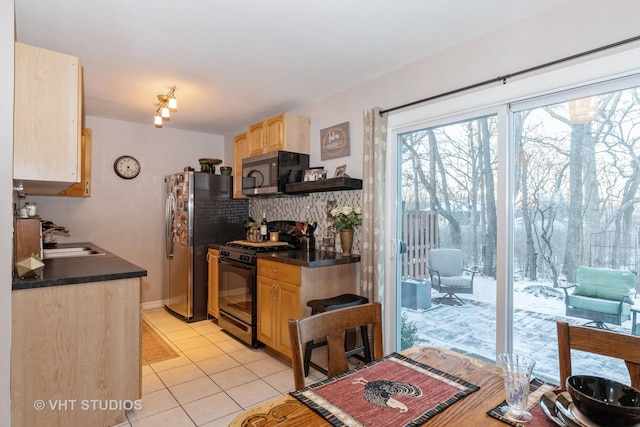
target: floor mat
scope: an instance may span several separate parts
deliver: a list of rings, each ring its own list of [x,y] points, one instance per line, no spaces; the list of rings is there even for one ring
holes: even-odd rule
[[[154,363],[174,358],[179,356],[177,352],[171,347],[144,318],[142,321],[142,365]]]

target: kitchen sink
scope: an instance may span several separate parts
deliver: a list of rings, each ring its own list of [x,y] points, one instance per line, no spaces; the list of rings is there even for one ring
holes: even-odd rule
[[[105,255],[105,252],[101,252],[90,247],[85,246],[81,247],[67,247],[63,248],[43,249],[43,259],[65,258],[80,257],[101,255]]]

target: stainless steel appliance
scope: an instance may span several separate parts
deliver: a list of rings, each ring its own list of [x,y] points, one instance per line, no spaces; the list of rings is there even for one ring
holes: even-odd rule
[[[164,280],[164,304],[167,309],[188,322],[207,319],[207,303],[208,289],[206,253],[208,243],[223,243],[233,239],[243,238],[245,234],[243,222],[249,215],[249,201],[232,199],[232,177],[191,171],[165,176],[166,210]]]
[[[309,169],[309,154],[304,154],[285,151],[276,151],[246,158],[242,160],[243,179],[242,184],[242,194],[250,196],[259,196],[284,193],[286,184],[289,183],[301,182],[305,170]]]
[[[256,348],[260,345],[257,339],[257,279],[256,275],[257,263],[257,253],[262,252],[282,251],[299,249],[299,240],[296,234],[295,222],[287,221],[277,221],[268,223],[268,232],[280,232],[280,242],[276,244],[272,242],[257,243],[245,241],[232,241],[220,247],[219,258],[219,318],[218,325],[235,337]]]

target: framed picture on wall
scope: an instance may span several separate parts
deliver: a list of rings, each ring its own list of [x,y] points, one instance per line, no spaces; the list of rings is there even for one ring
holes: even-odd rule
[[[341,157],[350,156],[349,122],[345,122],[321,130],[321,160],[328,160]]]

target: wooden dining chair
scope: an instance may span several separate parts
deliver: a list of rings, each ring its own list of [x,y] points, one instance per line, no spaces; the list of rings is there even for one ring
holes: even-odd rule
[[[381,306],[380,302],[374,302],[325,312],[301,319],[289,319],[289,331],[292,350],[292,363],[296,390],[305,386],[304,363],[305,347],[308,342],[326,339],[327,343],[328,363],[327,376],[331,377],[346,372],[349,368],[345,351],[345,337],[346,331],[366,325],[372,325],[373,342],[371,347],[373,351],[373,360],[383,357]]]
[[[572,375],[572,371],[570,350],[579,350],[624,360],[630,375],[632,388],[640,389],[640,337],[611,331],[582,326],[571,326],[565,322],[557,322],[557,333],[559,356],[560,386],[565,387],[567,378]]]

